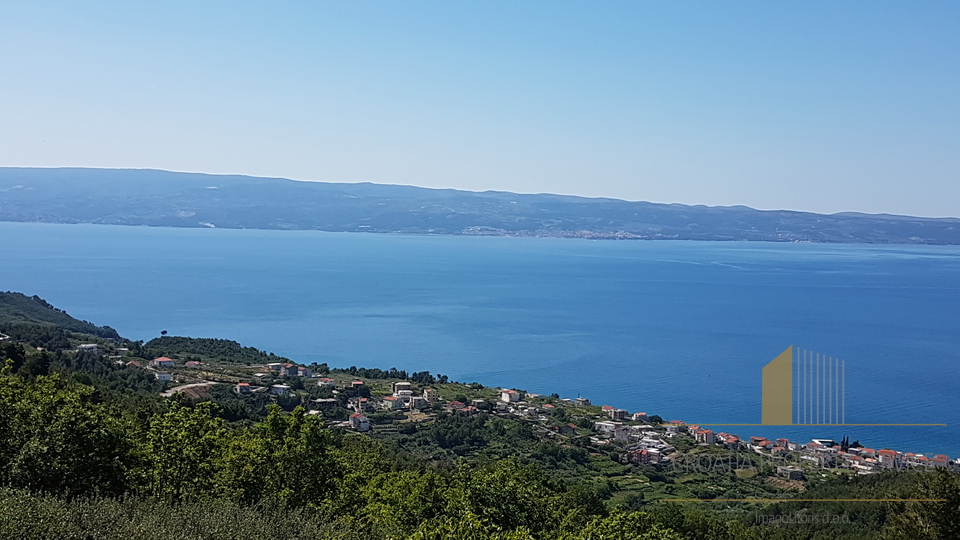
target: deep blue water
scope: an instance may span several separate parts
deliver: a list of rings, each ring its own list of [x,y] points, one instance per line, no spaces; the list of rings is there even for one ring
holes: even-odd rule
[[[730,242],[599,241],[244,230],[175,229],[113,226],[0,223],[0,289],[37,294],[76,317],[116,327],[125,337],[148,340],[164,329],[175,335],[229,338],[305,362],[429,371],[459,379],[574,397],[581,395],[600,403],[692,422],[760,422],[760,368],[791,344],[846,360],[847,423],[948,423],[947,427],[871,428],[729,428],[742,436],[859,438],[870,446],[960,455],[960,311],[960,247],[785,244]]]

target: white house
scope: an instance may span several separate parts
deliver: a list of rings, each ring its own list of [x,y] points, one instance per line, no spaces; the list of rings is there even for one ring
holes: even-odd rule
[[[277,395],[285,395],[289,394],[290,386],[287,385],[277,384],[271,386],[271,393]]]
[[[157,372],[156,371],[155,376],[157,380],[163,382],[172,381],[172,376],[170,373],[162,372]]]
[[[521,395],[519,391],[513,390],[503,390],[501,393],[501,401],[508,403],[517,402],[521,401]]]
[[[359,413],[355,413],[350,416],[350,424],[352,428],[362,432],[368,431],[370,427],[369,421],[367,417]]]
[[[594,422],[594,428],[598,431],[602,433],[612,433],[622,428],[622,423],[618,422],[604,421]]]

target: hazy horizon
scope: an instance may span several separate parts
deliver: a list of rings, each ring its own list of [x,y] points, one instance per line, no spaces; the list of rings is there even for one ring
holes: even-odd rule
[[[887,212],[866,212],[854,209],[837,211],[828,213],[786,208],[762,208],[743,204],[713,205],[680,201],[660,201],[644,199],[632,199],[610,196],[598,195],[592,196],[569,193],[545,192],[490,189],[483,190],[454,187],[443,187],[421,186],[389,182],[364,181],[352,182],[341,182],[282,177],[283,176],[254,175],[239,173],[212,173],[201,171],[182,171],[166,169],[129,167],[72,167],[68,166],[54,167],[14,167],[0,166],[0,168],[47,169],[77,169],[136,170],[149,170],[175,173],[196,174],[215,176],[231,176],[288,180],[300,182],[387,185],[417,187],[427,189],[448,189],[460,191],[477,193],[492,192],[513,193],[523,195],[553,195],[599,199],[620,200],[630,202],[647,202],[659,204],[674,204],[688,206],[701,206],[726,208],[737,207],[748,207],[756,210],[769,211],[789,211],[813,213],[827,215],[850,213],[855,213],[873,215],[887,215],[911,217],[949,219],[960,219],[960,215],[936,215],[926,216],[914,214],[898,214]]]
[[[109,1],[94,3],[6,3],[0,6],[0,100],[0,166],[139,168],[353,183],[367,182],[477,191],[492,190],[832,213],[849,211],[935,217],[960,215],[960,32],[960,6],[948,2],[781,6],[756,2],[663,4],[608,3],[378,4],[261,5],[246,3],[136,5]]]

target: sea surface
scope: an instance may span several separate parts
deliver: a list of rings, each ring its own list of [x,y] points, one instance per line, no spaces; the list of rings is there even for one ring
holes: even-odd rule
[[[165,330],[174,335],[228,338],[305,363],[426,370],[459,380],[577,398],[693,423],[760,423],[761,367],[791,345],[845,360],[845,420],[849,423],[947,423],[946,427],[714,427],[744,436],[859,439],[869,447],[960,455],[960,247],[645,241],[595,241],[570,239],[389,235],[378,234],[0,223],[0,289],[39,295],[76,317],[116,328],[126,338],[149,340]]]

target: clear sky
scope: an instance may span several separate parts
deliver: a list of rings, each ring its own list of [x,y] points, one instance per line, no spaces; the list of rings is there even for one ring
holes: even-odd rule
[[[513,1],[267,2],[48,2],[5,0],[0,5],[0,166],[128,167],[285,177],[304,180],[393,183],[480,190],[559,193],[641,200],[834,212],[848,210],[960,217],[960,2],[939,2],[775,2]]]

